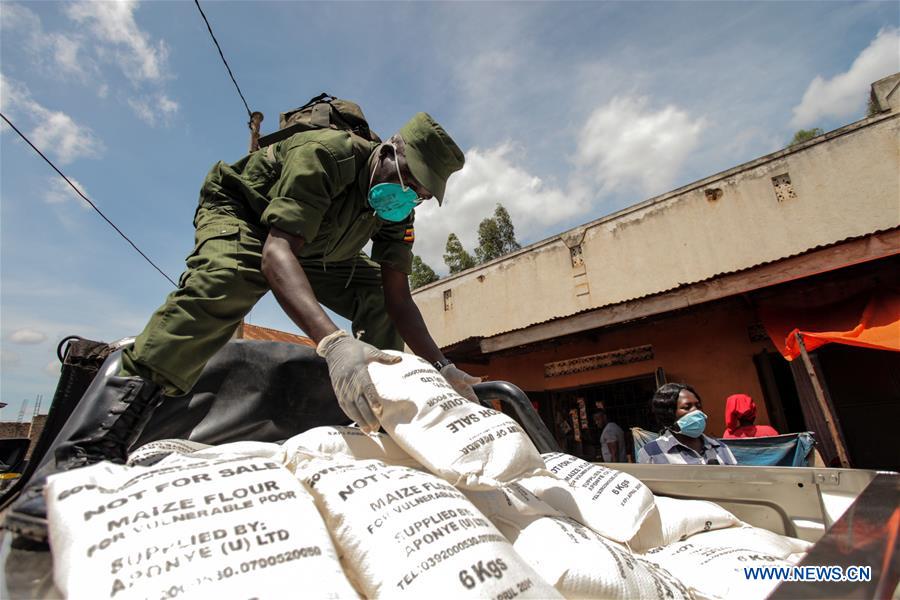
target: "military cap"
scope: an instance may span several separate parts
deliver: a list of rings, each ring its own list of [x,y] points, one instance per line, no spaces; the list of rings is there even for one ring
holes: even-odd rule
[[[403,140],[407,164],[413,176],[442,204],[447,180],[452,173],[461,169],[465,161],[464,154],[443,128],[427,113],[421,112],[410,119],[398,132]]]

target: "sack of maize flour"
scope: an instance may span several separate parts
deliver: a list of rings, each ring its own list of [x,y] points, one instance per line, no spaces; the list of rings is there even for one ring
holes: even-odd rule
[[[654,507],[654,497],[648,488],[636,478],[623,472],[590,463],[574,456],[561,453],[549,453],[542,455],[548,468],[555,477],[532,477],[518,482],[548,504],[565,515],[589,527],[604,537],[624,543],[633,537]]]
[[[686,586],[664,568],[634,556],[625,546],[606,539],[583,525],[567,517],[543,517],[535,520],[520,532],[513,547],[525,561],[567,598],[582,598],[688,600],[692,597]]]
[[[486,489],[511,483],[523,477],[545,473],[543,461],[527,434],[513,419],[502,413],[469,401],[458,395],[439,373],[426,361],[416,356],[390,351],[403,358],[399,364],[387,365],[375,362],[368,365],[371,379],[384,400],[379,420],[392,439],[425,467],[456,486],[469,489]]]
[[[50,477],[46,489],[50,542],[54,557],[54,582],[67,598],[161,598],[174,597],[281,598],[301,581],[308,596],[331,598],[357,597],[343,572],[333,543],[311,496],[289,471],[272,459],[222,454],[202,459],[173,455],[153,467],[125,466],[104,462]]]
[[[283,444],[286,457],[289,463],[299,450],[301,456],[306,453],[357,459],[371,459],[380,460],[388,464],[415,467],[420,464],[387,435],[380,432],[368,434],[356,427],[344,426],[321,426],[309,430],[291,438]]]
[[[127,462],[129,466],[139,465],[140,466],[151,466],[170,455],[175,454],[180,455],[184,455],[211,447],[210,445],[181,439],[165,439],[151,442],[150,442],[136,449],[130,453]]]
[[[656,509],[649,514],[637,533],[627,544],[635,552],[642,553],[658,546],[662,546],[684,540],[690,536],[700,532],[733,527],[741,522],[733,514],[713,502],[698,500],[679,499],[660,496],[655,496]]]
[[[812,547],[813,543],[799,539],[774,533],[765,529],[745,524],[739,526],[696,534],[690,537],[689,541],[694,544],[700,546],[736,547],[756,551],[756,552],[786,560],[792,555],[805,554]]]
[[[605,539],[593,531],[558,512],[518,484],[513,484],[497,490],[467,492],[466,495],[481,512],[490,519],[513,544],[514,549],[546,581],[568,598],[649,598],[668,599],[691,598],[686,588],[662,568],[633,556],[624,546]]]
[[[466,598],[556,598],[561,597],[517,555],[510,544],[459,490],[431,474],[407,467],[390,465],[374,460],[353,461],[311,456],[308,461],[298,461],[296,475],[310,490],[333,536],[348,576],[360,592],[368,598],[405,596],[418,598],[439,597]]]
[[[771,567],[788,567],[792,564],[775,556],[748,549],[722,546],[709,546],[697,545],[690,540],[655,548],[641,557],[660,566],[677,576],[699,598],[730,599],[734,598],[763,600],[778,585],[779,580],[752,576],[752,569]]]
[[[518,483],[514,483],[503,487],[490,490],[465,490],[464,493],[480,512],[499,528],[509,541],[514,542],[519,532],[536,519],[549,516],[563,517],[564,515],[538,498],[532,493]]]
[[[240,456],[262,458],[269,458],[284,463],[284,451],[281,445],[273,443],[252,441],[240,441],[214,446],[188,440],[174,439],[167,439],[148,443],[129,454],[128,465],[152,466],[168,456],[189,456],[196,458],[215,458],[224,455]]]

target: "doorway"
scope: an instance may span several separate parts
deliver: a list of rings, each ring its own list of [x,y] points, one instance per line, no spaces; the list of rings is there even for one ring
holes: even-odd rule
[[[600,433],[594,424],[594,416],[598,402],[605,409],[609,422],[616,423],[625,433],[627,453],[632,463],[634,459],[633,443],[630,430],[634,426],[652,430],[656,428],[650,409],[650,401],[657,387],[657,374],[649,373],[637,377],[548,392],[551,415],[548,424],[564,451],[590,461],[596,460]]]

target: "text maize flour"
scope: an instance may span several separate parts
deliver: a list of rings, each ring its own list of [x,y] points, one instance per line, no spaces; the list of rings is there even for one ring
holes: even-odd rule
[[[467,496],[479,510],[489,518],[513,544],[515,550],[540,576],[568,598],[598,598],[617,599],[636,598],[660,600],[690,598],[687,588],[662,568],[634,556],[622,545],[606,539],[583,525],[561,514],[518,484],[513,484],[497,490],[466,492]]]
[[[46,489],[50,542],[53,551],[55,585],[70,598],[162,598],[179,596],[281,598],[300,581],[309,597],[340,598],[357,596],[342,570],[333,543],[311,497],[293,475],[273,459],[221,455],[203,459],[173,456],[154,467],[128,467],[105,462],[50,477]]]
[[[329,456],[359,459],[371,459],[380,460],[388,464],[416,467],[420,464],[387,435],[380,432],[368,434],[356,427],[344,426],[322,426],[307,431],[291,438],[283,444],[289,468],[297,451],[316,453]]]
[[[700,532],[733,527],[741,522],[731,513],[713,502],[698,500],[678,499],[655,495],[655,510],[651,511],[637,533],[628,543],[633,551],[643,553],[655,547],[667,545],[679,541]]]
[[[401,356],[402,362],[392,365],[371,362],[368,367],[373,383],[384,400],[379,420],[391,438],[428,469],[458,487],[472,489],[486,489],[513,482],[520,478],[545,472],[543,461],[527,434],[513,419],[500,412],[468,401],[457,393],[427,361],[412,355],[390,351],[388,353]]]
[[[376,460],[354,461],[311,457],[307,462],[298,462],[297,475],[312,492],[335,540],[347,573],[365,596],[372,597],[523,598],[558,598],[556,591],[523,562],[497,528],[474,507],[459,490],[429,473],[401,466],[391,466]]]
[[[555,477],[533,477],[520,481],[521,485],[563,514],[587,526],[606,538],[624,543],[633,537],[654,507],[653,495],[647,487],[636,478],[623,472],[593,464],[573,456],[561,453],[549,453],[542,455],[548,469]]]
[[[765,567],[787,567],[792,564],[775,556],[748,549],[719,546],[705,546],[696,544],[690,540],[656,548],[643,555],[646,560],[657,564],[670,571],[689,587],[696,597],[722,599],[745,598],[763,599],[780,583],[777,579],[747,578],[744,568]]]

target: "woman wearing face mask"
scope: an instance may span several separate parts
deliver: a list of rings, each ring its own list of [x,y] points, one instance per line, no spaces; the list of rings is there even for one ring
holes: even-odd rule
[[[651,401],[651,410],[663,429],[660,437],[644,446],[640,451],[637,459],[637,463],[674,464],[710,464],[735,465],[737,461],[728,447],[703,433],[706,427],[707,417],[703,412],[701,400],[695,389],[686,384],[670,383],[658,388]]]

